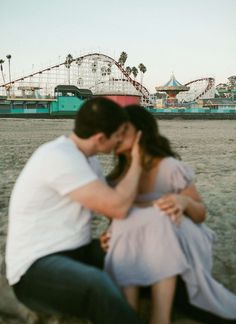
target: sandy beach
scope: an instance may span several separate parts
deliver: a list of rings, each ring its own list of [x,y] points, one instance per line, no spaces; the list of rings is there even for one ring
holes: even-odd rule
[[[218,280],[236,294],[236,197],[236,122],[232,120],[219,120],[215,121],[203,120],[174,120],[166,121],[162,119],[159,123],[162,134],[168,137],[172,142],[175,149],[181,156],[183,160],[193,166],[197,175],[197,186],[208,208],[207,224],[218,234],[218,240],[214,249],[214,264],[213,273]],[[16,119],[0,119],[0,262],[1,276],[4,276],[4,256],[5,240],[7,229],[7,215],[10,192],[19,173],[32,152],[41,144],[63,134],[68,135],[73,126],[73,120],[38,120]],[[96,217],[93,224],[93,235],[96,236],[103,231],[107,223],[105,219]],[[112,156],[100,156],[105,172],[111,167]],[[1,322],[1,313],[5,311],[0,308],[0,324]]]

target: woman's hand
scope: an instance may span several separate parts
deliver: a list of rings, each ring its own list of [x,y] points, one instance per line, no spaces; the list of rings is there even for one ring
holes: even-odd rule
[[[181,222],[182,216],[188,204],[188,197],[178,194],[168,194],[155,201],[154,205],[158,206],[161,210],[165,212],[170,218],[172,222],[178,226]]]
[[[102,233],[100,237],[100,244],[101,248],[105,251],[103,252],[107,252],[109,247],[109,243],[111,235],[110,234],[107,230],[106,232]]]
[[[140,139],[142,135],[142,132],[140,131],[138,131],[134,141],[133,144],[131,151],[131,154],[132,160],[137,161],[140,165],[141,155],[139,143]]]

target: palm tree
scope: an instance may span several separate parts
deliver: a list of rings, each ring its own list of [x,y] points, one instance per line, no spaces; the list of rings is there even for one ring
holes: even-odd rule
[[[133,66],[131,70],[135,80],[138,74],[138,70],[134,65],[134,68]]]
[[[10,54],[5,57],[8,59],[9,74],[9,81],[11,84],[11,72],[10,65],[11,55]]]
[[[140,63],[138,67],[141,73],[140,78],[140,83],[142,86],[143,80],[144,73],[148,70],[147,69],[144,65],[143,63]]]
[[[73,58],[71,54],[68,54],[66,58],[65,65],[68,69],[69,68],[73,60]]]
[[[68,84],[70,84],[70,68],[72,61],[73,63],[73,58],[71,54],[68,54],[66,58],[65,65],[66,68],[68,68]]]
[[[126,69],[127,74],[130,76],[130,75],[132,72],[132,71],[131,67],[127,66]]]
[[[0,67],[3,81],[4,85],[6,83],[5,80],[5,79],[3,71],[3,66],[4,60],[0,59]]]
[[[118,62],[121,66],[125,66],[124,65],[126,61],[128,56],[127,53],[123,51],[120,55]]]

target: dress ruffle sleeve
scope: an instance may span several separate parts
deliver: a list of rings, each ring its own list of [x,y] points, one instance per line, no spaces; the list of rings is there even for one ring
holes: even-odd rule
[[[170,182],[172,186],[173,192],[177,193],[180,191],[193,184],[195,180],[196,176],[194,170],[188,165],[181,161],[174,160],[176,161],[175,166],[176,167],[172,167],[172,170],[170,176]]]

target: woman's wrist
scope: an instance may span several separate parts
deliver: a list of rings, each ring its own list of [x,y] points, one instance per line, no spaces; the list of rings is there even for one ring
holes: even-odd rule
[[[187,211],[188,207],[189,207],[190,201],[191,198],[187,196],[183,195],[180,194],[181,202],[182,208],[184,212]]]

